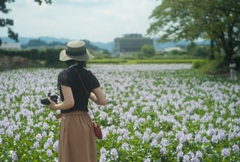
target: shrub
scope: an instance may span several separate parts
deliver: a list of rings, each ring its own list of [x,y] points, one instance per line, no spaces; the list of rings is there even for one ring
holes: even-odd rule
[[[196,69],[197,69],[205,65],[207,62],[206,60],[194,60],[193,63],[193,68]]]

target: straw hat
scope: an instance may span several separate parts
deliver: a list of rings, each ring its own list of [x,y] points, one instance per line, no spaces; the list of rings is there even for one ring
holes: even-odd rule
[[[62,50],[60,53],[59,57],[60,61],[66,61],[70,60],[85,61],[91,59],[92,59],[95,57],[86,49],[85,42],[78,40],[74,40],[76,41],[71,41],[67,43],[67,48],[66,50]]]

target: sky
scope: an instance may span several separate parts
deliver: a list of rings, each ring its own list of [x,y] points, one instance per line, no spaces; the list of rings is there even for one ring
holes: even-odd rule
[[[44,3],[40,6],[33,0],[17,0],[13,3],[7,3],[7,7],[13,10],[8,14],[4,14],[0,13],[0,18],[9,18],[14,20],[14,26],[11,28],[21,37],[29,37],[36,38],[42,36],[49,36],[58,38],[79,39],[81,40],[86,39],[90,41],[101,42],[107,43],[112,41],[117,37],[121,37],[125,34],[136,33],[146,36],[146,32],[150,25],[151,21],[149,17],[154,9],[161,3],[161,0],[52,0],[52,4],[50,5]],[[0,28],[0,36],[7,36],[7,28]]]

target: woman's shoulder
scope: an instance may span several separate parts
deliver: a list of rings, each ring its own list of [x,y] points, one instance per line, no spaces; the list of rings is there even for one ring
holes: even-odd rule
[[[68,69],[64,69],[61,71],[60,72],[58,75],[60,77],[64,77],[69,75],[70,74],[70,70]]]
[[[88,75],[93,75],[92,71],[86,68],[82,68],[82,70],[83,74]]]
[[[65,69],[61,70],[59,74],[64,74],[68,73],[68,69]]]

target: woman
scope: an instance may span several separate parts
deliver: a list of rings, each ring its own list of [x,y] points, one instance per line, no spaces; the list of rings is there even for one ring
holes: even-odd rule
[[[67,49],[60,52],[60,60],[65,62],[69,67],[59,73],[58,78],[58,85],[60,92],[62,102],[58,104],[54,102],[49,98],[50,103],[49,108],[53,110],[61,110],[61,122],[60,126],[59,147],[59,162],[97,162],[96,141],[94,131],[92,125],[92,121],[88,113],[88,97],[94,102],[99,105],[106,105],[107,103],[106,97],[102,91],[99,82],[95,76],[89,70],[85,69],[87,59],[92,59],[93,57],[86,48],[84,42],[78,40],[76,41],[72,41],[67,44]]]

